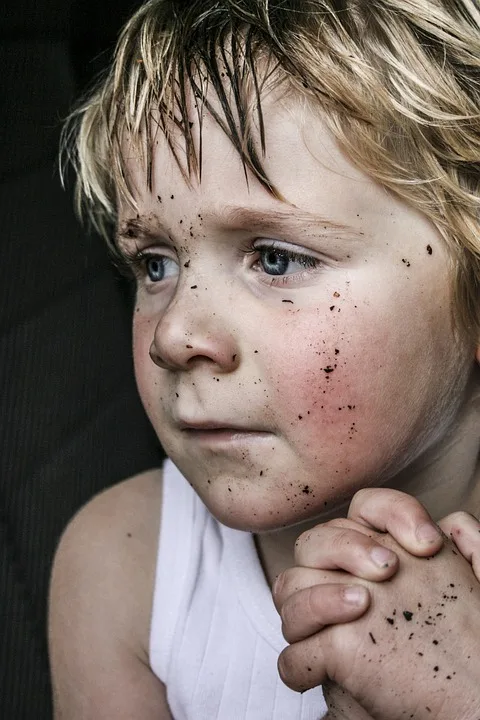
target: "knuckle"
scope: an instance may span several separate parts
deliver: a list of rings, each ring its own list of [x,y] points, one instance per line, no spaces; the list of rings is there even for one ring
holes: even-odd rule
[[[301,552],[310,539],[312,534],[312,530],[307,530],[300,534],[297,538],[295,542],[295,552]]]
[[[350,507],[358,507],[364,504],[371,497],[374,490],[370,488],[362,488],[357,490],[353,496],[351,502]]]
[[[355,547],[362,539],[362,536],[356,532],[357,537],[354,536],[353,531],[349,528],[339,528],[337,533],[333,536],[333,547],[340,550],[347,548],[351,546]]]
[[[304,574],[302,568],[289,568],[281,573],[280,574],[277,579],[274,591],[274,597],[279,601],[285,601],[304,587],[304,583],[302,580]]]
[[[426,511],[422,504],[414,497],[405,493],[399,491],[395,491],[395,493],[389,501],[392,505],[394,510],[399,510],[397,511],[403,512],[407,510],[411,512],[412,510],[423,513],[426,513]]]
[[[311,587],[296,593],[285,602],[280,613],[282,620],[289,633],[291,633],[293,629],[298,623],[298,619],[301,618],[303,624],[310,623],[313,615],[311,601]]]

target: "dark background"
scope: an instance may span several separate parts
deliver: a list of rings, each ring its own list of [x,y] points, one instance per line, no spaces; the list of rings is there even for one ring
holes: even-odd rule
[[[0,22],[0,547],[0,718],[7,720],[48,720],[52,717],[46,639],[46,604],[51,560],[62,529],[76,510],[96,492],[130,475],[159,464],[162,453],[145,417],[134,387],[130,342],[130,309],[124,282],[116,277],[101,239],[86,234],[74,217],[71,191],[62,191],[56,169],[60,124],[77,96],[109,60],[118,29],[138,3],[125,1],[11,0],[3,6]]]

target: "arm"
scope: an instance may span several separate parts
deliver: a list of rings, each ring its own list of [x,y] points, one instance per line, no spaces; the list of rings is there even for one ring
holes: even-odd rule
[[[108,490],[91,501],[72,521],[63,535],[55,558],[51,583],[49,609],[49,644],[54,696],[54,718],[61,720],[171,720],[164,686],[152,672],[148,663],[149,630],[160,512],[161,479],[157,471],[143,474]]]

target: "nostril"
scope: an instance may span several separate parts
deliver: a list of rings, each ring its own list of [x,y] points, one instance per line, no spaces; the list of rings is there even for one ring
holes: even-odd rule
[[[152,342],[149,351],[149,355],[153,363],[157,366],[165,369],[168,367],[166,362],[162,359],[157,350],[154,342]]]

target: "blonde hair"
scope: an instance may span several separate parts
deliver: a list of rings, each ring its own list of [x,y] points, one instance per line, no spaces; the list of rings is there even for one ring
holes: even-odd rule
[[[64,146],[77,171],[76,205],[110,241],[119,196],[133,202],[124,167],[122,144],[125,134],[144,154],[147,181],[151,181],[152,146],[146,140],[160,127],[176,155],[173,130],[182,132],[186,145],[186,180],[193,172],[201,178],[202,148],[193,144],[189,100],[193,91],[199,121],[206,106],[231,140],[245,164],[269,191],[280,197],[261,166],[265,145],[261,101],[264,83],[273,78],[322,107],[328,124],[346,155],[374,179],[420,210],[434,223],[453,253],[458,320],[472,339],[480,339],[479,287],[480,283],[480,11],[479,0],[150,0],[136,12],[121,33],[112,67],[95,92],[70,117],[64,133]],[[207,85],[220,100],[221,113],[215,111],[207,99]]]

